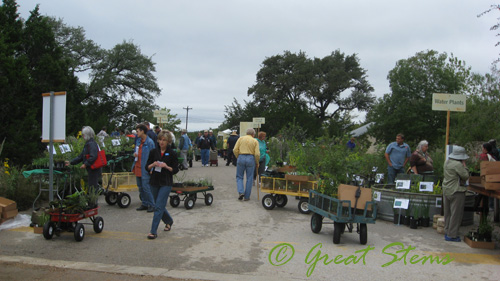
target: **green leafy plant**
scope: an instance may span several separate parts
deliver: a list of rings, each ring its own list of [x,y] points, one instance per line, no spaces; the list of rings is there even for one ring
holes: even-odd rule
[[[424,218],[428,218],[429,216],[430,206],[430,202],[429,200],[425,200],[423,204],[422,203],[421,212],[421,216]]]
[[[492,234],[493,230],[493,226],[489,221],[487,217],[483,216],[480,221],[480,223],[478,229],[478,234],[483,237],[487,241],[491,241]]]

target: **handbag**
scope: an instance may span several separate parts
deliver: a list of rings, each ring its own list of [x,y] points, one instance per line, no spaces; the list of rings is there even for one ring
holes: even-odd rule
[[[89,167],[93,170],[95,170],[103,167],[107,165],[107,161],[105,153],[105,150],[101,150],[99,146],[100,145],[96,145],[98,146],[97,160],[96,158],[95,162]],[[86,156],[86,158],[87,160],[90,156],[88,153]]]

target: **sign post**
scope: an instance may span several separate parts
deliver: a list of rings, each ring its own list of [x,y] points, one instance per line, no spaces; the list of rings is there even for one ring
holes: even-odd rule
[[[42,94],[43,103],[42,120],[42,142],[49,142],[49,200],[53,202],[53,160],[54,142],[64,142],[66,135],[65,129],[66,113],[66,92],[51,92]]]
[[[157,117],[157,121],[159,124],[160,128],[162,128],[162,121],[164,122],[168,122],[168,111],[166,110],[155,110],[153,111],[153,115],[156,119]]]
[[[461,112],[466,112],[466,96],[467,95],[434,93],[432,99],[432,110],[439,111],[447,111],[446,134],[445,147],[448,145],[449,141],[450,111]]]

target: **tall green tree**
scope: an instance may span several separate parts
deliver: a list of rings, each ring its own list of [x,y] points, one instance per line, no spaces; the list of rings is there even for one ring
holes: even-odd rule
[[[346,116],[354,109],[365,111],[369,109],[374,102],[374,98],[371,94],[373,89],[366,79],[366,72],[360,65],[356,55],[346,55],[338,50],[321,59],[317,58],[309,59],[303,51],[296,54],[289,51],[264,59],[261,68],[256,75],[256,83],[248,89],[248,95],[253,98],[242,107],[238,102],[226,108],[226,117],[231,119],[231,124],[241,121],[251,120],[250,116],[265,117],[271,126],[265,130],[272,134],[277,132],[294,120],[294,126],[300,126],[311,136],[317,136],[322,135],[325,129],[335,127],[334,123],[349,120]],[[239,117],[249,118],[246,120],[238,120]]]
[[[475,75],[475,85],[479,86],[468,96],[467,101],[466,112],[455,113],[451,115],[450,143],[454,143],[465,144],[473,142],[485,142],[491,139],[495,139],[500,140],[500,71],[493,65],[490,73],[483,76]]]
[[[68,69],[68,65],[62,54],[62,50],[55,41],[54,35],[47,19],[39,14],[38,6],[32,11],[28,19],[24,22],[19,16],[16,2],[11,0],[4,0],[0,10],[0,77],[0,102],[1,110],[0,139],[6,139],[2,157],[10,158],[16,164],[22,164],[29,163],[38,150],[43,147],[40,141],[41,130],[42,100],[41,94],[52,91],[72,90],[77,80]]]
[[[470,67],[466,66],[464,62],[452,56],[432,50],[419,52],[411,58],[399,60],[396,65],[388,74],[391,92],[378,100],[372,111],[367,114],[367,121],[376,123],[369,130],[371,135],[375,136],[378,142],[387,143],[394,141],[396,134],[401,132],[406,136],[405,140],[411,144],[415,144],[421,140],[426,139],[432,144],[444,135],[446,127],[446,112],[432,110],[432,93],[467,94],[472,89],[473,77],[470,71]]]
[[[316,57],[313,62],[313,78],[306,93],[308,100],[320,121],[323,122],[349,114],[353,110],[366,111],[370,109],[375,100],[371,93],[374,90],[367,80],[366,70],[361,67],[356,54],[350,55],[346,55],[338,50],[331,53],[332,54],[321,59]],[[331,108],[331,112],[327,111]]]

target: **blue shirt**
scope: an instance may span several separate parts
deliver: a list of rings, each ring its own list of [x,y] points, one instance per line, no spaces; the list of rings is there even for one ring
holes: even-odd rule
[[[403,168],[403,167],[405,160],[411,156],[411,154],[409,146],[405,143],[401,144],[403,145],[398,145],[397,142],[391,142],[387,147],[385,153],[387,153],[392,164],[393,168],[398,169]]]
[[[355,147],[356,145],[353,141],[352,143],[350,139],[347,143],[347,147],[352,151]]]

